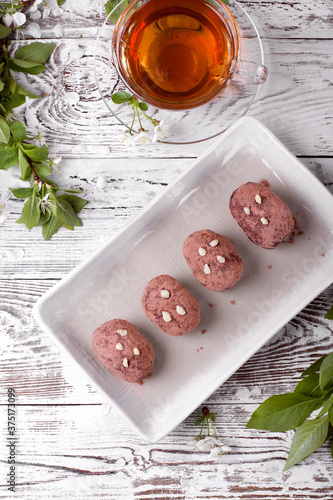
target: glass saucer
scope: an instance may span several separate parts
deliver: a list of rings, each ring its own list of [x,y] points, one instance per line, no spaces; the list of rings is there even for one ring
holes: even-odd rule
[[[196,108],[178,111],[161,109],[149,105],[148,115],[159,121],[163,121],[171,126],[171,133],[167,138],[158,142],[173,144],[189,144],[204,141],[218,136],[231,126],[235,121],[247,113],[258,93],[266,77],[266,69],[264,65],[264,54],[262,44],[258,30],[252,19],[242,6],[235,0],[229,0],[228,7],[238,23],[241,38],[240,53],[240,65],[231,82],[222,92],[209,102]],[[124,131],[130,129],[133,117],[132,108],[127,103],[118,105],[113,103],[111,97],[115,92],[128,90],[119,75],[112,61],[111,42],[115,25],[111,20],[115,11],[120,12],[128,5],[127,0],[122,0],[106,19],[99,29],[95,45],[94,66],[95,81],[99,92],[108,110],[124,127]],[[149,128],[150,122],[143,122],[143,126]]]

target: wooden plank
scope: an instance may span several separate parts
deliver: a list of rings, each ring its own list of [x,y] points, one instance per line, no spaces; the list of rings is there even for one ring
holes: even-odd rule
[[[240,0],[239,2],[254,20],[262,36],[270,38],[332,38],[332,32],[331,25],[333,17],[330,0],[320,0],[315,3],[289,0]],[[74,0],[68,0],[63,7],[63,15],[55,16],[52,12],[48,18],[37,20],[42,29],[43,38],[52,38],[55,32],[65,38],[76,38],[96,35],[96,29],[101,26],[106,16],[103,6],[104,2],[98,0],[93,2],[82,0],[78,2]]]
[[[20,225],[15,224],[22,206],[22,201],[11,199],[6,202],[6,210],[10,211],[9,217],[1,228],[0,255],[4,257],[0,261],[1,276],[29,277],[37,274],[41,277],[60,277],[99,247],[101,243],[122,227],[125,222],[135,215],[150,201],[177,175],[191,163],[190,159],[180,161],[168,160],[114,160],[98,159],[94,161],[82,160],[65,160],[62,167],[53,175],[59,184],[66,181],[67,187],[83,189],[85,198],[90,202],[80,215],[84,225],[73,232],[61,231],[48,243],[43,241],[40,228],[34,228],[30,233]],[[13,178],[12,172],[1,172],[1,191],[17,185],[17,178]],[[103,190],[97,189],[97,180],[102,173],[107,177],[107,185]],[[62,247],[62,259],[54,250],[60,243]]]
[[[127,499],[138,498],[147,500],[196,499],[284,499],[303,500],[311,498],[326,500],[330,498],[333,464],[327,444],[305,462],[282,473],[293,433],[270,433],[246,429],[245,424],[254,408],[255,404],[231,405],[221,404],[211,409],[220,411],[216,420],[217,433],[232,449],[232,453],[213,460],[208,453],[193,450],[193,439],[198,430],[193,424],[200,413],[196,412],[172,433],[157,444],[145,444],[132,433],[112,409],[108,414],[99,406],[72,407],[16,406],[17,424],[18,439],[16,472],[17,484],[15,499],[44,499],[46,490],[48,498],[65,498],[70,495],[76,498],[90,498],[93,490],[95,498],[116,499],[120,498]],[[4,476],[2,476],[0,498],[9,498],[5,485]],[[1,454],[2,470],[7,471],[6,454]],[[4,444],[6,436],[2,426],[1,444]]]
[[[84,227],[74,232],[62,231],[50,242],[43,242],[39,231],[26,232],[14,222],[22,208],[21,201],[9,200],[10,217],[0,229],[0,343],[2,352],[0,368],[0,433],[1,465],[0,498],[8,499],[6,476],[8,469],[6,450],[6,391],[9,384],[18,388],[17,413],[18,446],[16,498],[26,500],[77,498],[164,500],[212,499],[255,500],[328,500],[332,495],[331,481],[333,464],[327,443],[304,463],[281,473],[293,433],[271,433],[246,429],[245,424],[258,404],[272,394],[293,390],[303,369],[321,355],[332,351],[332,323],[322,318],[333,301],[333,286],[328,288],[284,328],[205,402],[217,413],[216,429],[219,435],[232,449],[232,453],[217,460],[210,459],[209,454],[192,450],[191,440],[199,430],[193,425],[200,414],[199,408],[159,444],[144,444],[128,427],[120,416],[105,403],[68,359],[36,325],[31,317],[31,309],[37,298],[99,246],[102,240],[122,226],[208,146],[209,142],[188,146],[159,145],[129,149],[117,144],[113,135],[121,129],[108,115],[98,96],[91,72],[94,38],[104,16],[102,2],[87,0],[66,0],[63,16],[53,16],[41,21],[44,39],[67,37],[60,42],[46,72],[38,77],[27,77],[31,90],[52,95],[30,103],[19,112],[31,133],[41,130],[47,138],[53,154],[67,156],[64,166],[55,172],[55,179],[84,189],[90,203],[82,213]],[[241,2],[255,19],[262,34],[269,77],[250,112],[269,127],[333,191],[332,124],[331,108],[332,96],[332,13],[331,0],[320,0],[316,3],[287,0],[245,0]],[[0,196],[16,180],[12,172],[1,172]],[[96,180],[104,172],[109,182],[103,192],[97,189]],[[78,93],[79,101],[72,105],[68,98],[68,92]]]
[[[134,147],[128,147],[121,144],[114,137],[125,129],[110,114],[100,97],[94,80],[93,63],[94,46],[92,40],[85,40],[57,43],[57,47],[45,72],[37,76],[18,75],[20,82],[26,84],[38,94],[48,96],[38,100],[31,101],[19,109],[19,115],[27,125],[30,134],[41,132],[54,154],[79,158],[110,158],[127,157],[136,158],[195,157],[205,150],[213,141],[207,141],[190,145],[147,144]],[[296,154],[318,156],[333,154],[332,135],[332,118],[329,112],[333,95],[331,83],[332,64],[331,59],[333,41],[321,40],[265,40],[264,47],[269,74],[267,82],[263,85],[258,97],[250,110],[250,114],[260,119]],[[108,69],[106,45],[99,56],[103,69]],[[115,77],[110,84],[110,95],[117,89]],[[74,103],[70,101],[73,92],[79,102]],[[17,47],[19,43],[14,43],[13,48]],[[107,90],[110,83],[105,82]]]
[[[31,315],[31,308],[36,301],[56,280],[2,280],[0,282],[0,335],[2,351],[0,372],[1,402],[3,404],[7,388],[12,385],[16,388],[20,404],[76,404],[99,403],[103,400],[88,383],[80,371],[65,354],[59,352],[47,335],[38,328]],[[299,380],[300,375],[304,369],[322,355],[332,350],[333,323],[323,318],[333,301],[333,285],[310,304],[255,355],[209,398],[208,403],[217,404],[222,401],[234,403],[240,402],[259,401],[275,393],[292,391]]]
[[[11,199],[6,202],[6,209],[9,213],[8,218],[0,228],[1,233],[0,246],[0,277],[5,278],[61,278],[84,259],[91,255],[105,240],[117,231],[163,190],[170,181],[191,164],[192,159],[98,159],[94,160],[80,159],[65,160],[62,167],[55,171],[54,177],[57,182],[68,187],[83,189],[85,198],[90,202],[80,214],[83,221],[83,227],[70,231],[62,229],[48,243],[43,240],[40,228],[35,228],[30,232],[23,226],[15,223],[24,204],[21,200]],[[325,183],[332,189],[333,158],[306,158],[301,160]],[[0,200],[5,194],[8,187],[17,187],[18,182],[12,170],[1,174]],[[97,188],[97,178],[104,173],[107,179],[107,186],[102,190]],[[61,259],[59,259],[59,248],[61,248]]]

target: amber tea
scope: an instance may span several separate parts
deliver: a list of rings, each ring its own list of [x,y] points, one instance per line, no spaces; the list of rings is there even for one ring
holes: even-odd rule
[[[237,26],[229,10],[218,0],[207,1],[201,0],[146,0],[131,4],[120,18],[116,27],[113,42],[114,60],[121,77],[132,92],[145,101],[158,107],[172,109],[183,109],[195,107],[208,101],[218,94],[229,82],[238,65],[239,41]]]

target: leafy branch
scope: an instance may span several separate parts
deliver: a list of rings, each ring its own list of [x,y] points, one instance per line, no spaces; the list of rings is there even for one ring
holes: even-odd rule
[[[301,374],[302,379],[297,385],[293,393],[287,393],[273,396],[264,401],[253,413],[247,425],[249,428],[280,432],[296,429],[283,471],[287,469],[306,458],[321,446],[327,439],[331,439],[330,446],[332,457],[333,453],[332,429],[333,423],[333,352],[318,359]],[[317,412],[315,417],[308,419],[313,412]]]
[[[40,133],[35,137],[27,137],[26,129],[23,123],[15,120],[13,114],[13,109],[23,104],[27,98],[40,98],[26,89],[15,80],[12,72],[17,73],[21,72],[33,75],[38,75],[46,69],[45,64],[56,46],[52,43],[33,42],[18,49],[14,54],[10,54],[9,49],[11,43],[8,38],[14,28],[0,24],[0,170],[6,170],[14,166],[19,165],[22,180],[29,183],[28,187],[10,190],[15,197],[26,201],[23,207],[22,216],[15,222],[24,224],[30,230],[36,226],[42,226],[42,232],[44,239],[48,240],[61,227],[71,230],[83,224],[77,215],[87,202],[75,194],[82,191],[61,188],[50,178],[55,160],[49,158],[49,151],[45,145],[37,146],[35,142],[40,140]],[[34,1],[30,0],[26,2],[15,2],[9,4],[6,13],[2,4],[0,4],[0,14],[13,13],[21,6],[21,12],[31,6]],[[58,4],[62,5],[64,1],[58,0]]]

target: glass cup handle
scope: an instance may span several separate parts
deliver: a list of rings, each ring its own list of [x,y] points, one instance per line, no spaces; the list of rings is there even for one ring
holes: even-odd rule
[[[268,72],[267,68],[263,65],[257,63],[253,61],[240,60],[239,67],[238,65],[237,73],[243,75],[247,75],[249,79],[249,83],[257,84],[261,84],[265,82],[267,78]]]

